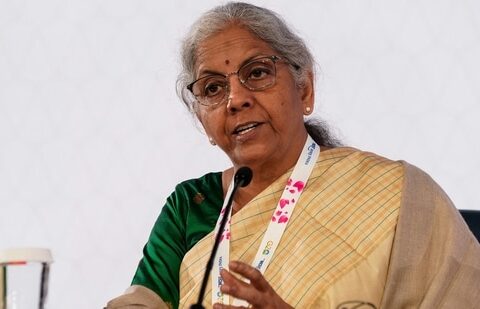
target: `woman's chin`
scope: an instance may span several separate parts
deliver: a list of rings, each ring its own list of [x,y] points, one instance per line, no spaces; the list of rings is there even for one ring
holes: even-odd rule
[[[236,149],[234,153],[231,157],[233,163],[238,166],[244,166],[244,165],[252,167],[256,165],[261,165],[271,160],[273,154],[266,149],[264,145],[249,145],[245,147],[238,147],[241,149]]]

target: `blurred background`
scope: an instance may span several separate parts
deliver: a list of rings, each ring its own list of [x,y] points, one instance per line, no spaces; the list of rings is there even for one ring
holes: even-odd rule
[[[179,181],[230,166],[222,152],[212,146],[176,96],[175,87],[180,42],[191,23],[204,11],[222,2],[218,1],[88,0],[0,0],[0,248],[30,246],[51,248],[56,262],[52,265],[48,308],[100,308],[109,299],[120,294],[129,284],[152,226],[166,198]],[[300,1],[272,0],[251,2],[266,6],[281,14],[309,44],[318,63],[315,115],[327,121],[345,144],[417,165],[430,174],[447,192],[458,208],[480,209],[479,180],[480,160],[480,2],[475,0],[358,0],[354,1],[338,0]]]

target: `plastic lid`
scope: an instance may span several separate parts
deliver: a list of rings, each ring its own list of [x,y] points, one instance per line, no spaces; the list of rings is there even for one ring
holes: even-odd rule
[[[50,250],[45,248],[10,248],[6,249],[0,250],[0,264],[10,264],[34,262],[48,263],[52,263],[53,261],[52,255]]]

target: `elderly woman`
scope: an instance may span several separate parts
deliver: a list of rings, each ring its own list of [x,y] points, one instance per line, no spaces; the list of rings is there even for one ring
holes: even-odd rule
[[[314,60],[302,40],[289,29],[281,18],[269,10],[244,3],[227,3],[206,13],[194,24],[183,45],[183,69],[178,84],[182,99],[202,125],[211,144],[220,147],[231,160],[232,167],[222,172],[212,173],[180,183],[168,199],[151,233],[131,286],[124,295],[110,301],[108,308],[185,308],[196,302],[215,235],[221,233],[222,240],[206,290],[205,306],[216,308],[424,308],[473,308],[479,304],[478,288],[480,284],[480,247],[443,191],[423,172],[407,163],[392,161],[370,153],[338,146],[321,124],[304,121],[314,108]],[[252,182],[234,195],[231,213],[225,211],[224,199],[230,195],[234,174],[241,166],[248,166],[253,172]],[[218,231],[220,220],[225,216],[230,219],[223,231]]]

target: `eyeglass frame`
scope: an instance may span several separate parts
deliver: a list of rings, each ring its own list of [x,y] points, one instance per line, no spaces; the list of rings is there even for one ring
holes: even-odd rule
[[[197,79],[191,83],[186,86],[186,87],[195,98],[196,101],[200,104],[207,107],[214,107],[219,105],[225,102],[225,99],[230,91],[230,83],[228,79],[231,75],[236,75],[241,84],[246,88],[251,91],[262,91],[269,88],[274,86],[276,82],[276,76],[277,72],[276,63],[282,60],[291,65],[297,70],[301,67],[299,65],[293,64],[286,58],[275,55],[266,56],[255,58],[241,65],[241,67],[236,71],[225,74],[218,73],[205,75]],[[239,75],[240,71],[247,66],[262,59],[270,59],[273,63],[273,68],[274,78],[272,83],[258,88],[254,88],[250,87],[246,84],[247,80],[242,80]],[[216,103],[212,104],[208,104],[202,103],[203,100],[198,99],[197,95],[193,94],[193,85],[199,81],[203,79],[209,78],[213,76],[220,76],[225,78],[226,84],[225,88],[226,90],[223,98]]]

